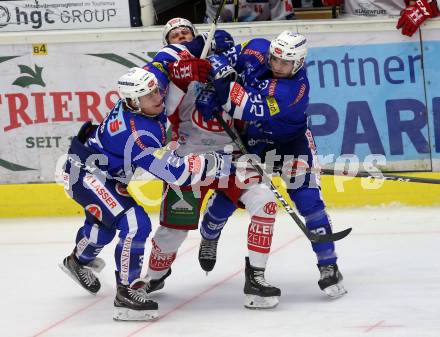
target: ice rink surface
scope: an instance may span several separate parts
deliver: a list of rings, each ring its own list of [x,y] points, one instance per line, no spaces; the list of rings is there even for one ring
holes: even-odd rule
[[[115,242],[103,250],[100,256],[106,260],[107,265],[100,275],[102,287],[97,296],[90,295],[58,268],[58,263],[71,252],[77,229],[83,223],[81,218],[0,219],[0,240],[2,305],[0,311],[0,337],[38,336],[75,337],[83,336],[116,337],[140,336],[157,337],[192,336],[227,337],[233,336],[272,337],[351,337],[362,336],[423,337],[440,337],[440,208],[411,208],[395,206],[391,207],[329,210],[336,231],[353,226],[352,235],[337,243],[340,268],[345,278],[344,283],[349,293],[342,298],[331,300],[317,287],[318,273],[314,255],[308,242],[290,218],[282,210],[277,219],[271,255],[266,273],[267,280],[283,289],[278,308],[265,311],[248,310],[243,307],[244,263],[248,217],[245,213],[237,213],[228,223],[219,242],[219,255],[216,267],[207,277],[200,268],[197,259],[199,236],[197,231],[192,231],[180,250],[164,289],[151,296],[159,302],[160,318],[153,322],[116,322],[112,320],[113,300],[115,293],[113,251]],[[153,214],[153,224],[158,225],[157,216]],[[146,248],[148,258],[151,246],[149,242]]]

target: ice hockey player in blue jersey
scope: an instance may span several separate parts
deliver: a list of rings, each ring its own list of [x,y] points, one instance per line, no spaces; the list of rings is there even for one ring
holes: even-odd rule
[[[65,167],[64,178],[65,187],[69,195],[84,208],[86,218],[84,224],[77,233],[76,244],[72,253],[64,259],[60,267],[86,290],[93,294],[98,292],[101,285],[93,271],[103,267],[103,261],[97,257],[102,248],[111,242],[119,230],[119,239],[115,252],[117,293],[114,302],[114,320],[147,320],[157,317],[158,304],[148,299],[145,287],[145,280],[140,278],[145,244],[151,230],[150,218],[144,210],[131,196],[127,191],[127,186],[136,168],[140,167],[166,182],[184,186],[197,183],[207,179],[221,179],[223,175],[229,176],[230,166],[226,164],[223,156],[214,152],[200,155],[177,156],[171,146],[166,145],[166,118],[164,110],[162,93],[156,77],[151,73],[141,68],[133,68],[118,80],[118,90],[121,98],[100,125],[84,124],[70,146]]]
[[[212,67],[211,75],[215,92],[206,90],[199,96],[196,105],[206,119],[213,118],[212,110],[223,109],[233,117],[248,122],[242,139],[251,153],[257,154],[268,164],[274,164],[283,168],[282,177],[286,181],[288,193],[300,213],[304,217],[307,228],[316,233],[332,233],[332,227],[322,199],[320,187],[319,166],[316,156],[316,147],[311,132],[307,127],[307,118],[305,113],[309,100],[309,84],[304,64],[307,51],[306,38],[300,34],[284,31],[272,41],[264,39],[253,39],[231,49],[220,56],[209,56]],[[342,283],[342,276],[338,268],[334,242],[311,244],[316,254],[320,273],[319,287],[330,297],[338,297],[346,293]],[[206,214],[211,214],[210,219],[203,219],[202,226],[212,237],[214,233],[209,228],[214,228],[215,219],[224,219],[230,216],[234,209],[226,198],[216,198],[217,204],[211,205]],[[254,280],[252,267],[246,277],[245,293],[259,292],[264,287]],[[295,174],[299,169],[311,169],[311,173]]]

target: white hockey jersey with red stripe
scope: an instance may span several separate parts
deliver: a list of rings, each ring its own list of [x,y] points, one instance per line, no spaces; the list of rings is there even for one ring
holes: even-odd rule
[[[233,143],[231,139],[216,120],[204,121],[200,112],[195,109],[195,101],[197,94],[197,83],[193,82],[189,87],[186,95],[179,89],[173,85],[170,86],[166,101],[167,114],[171,126],[172,134],[172,140],[178,141],[180,146],[176,151],[178,155],[183,156],[192,153],[198,154],[210,151],[225,151],[225,146],[229,146],[229,152]],[[222,116],[231,127],[234,120],[226,113],[222,112]]]

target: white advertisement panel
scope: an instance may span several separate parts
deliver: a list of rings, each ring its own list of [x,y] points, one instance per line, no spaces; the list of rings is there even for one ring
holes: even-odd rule
[[[439,168],[431,163],[439,158],[438,136],[439,132],[438,93],[433,76],[436,72],[437,41],[431,35],[424,54],[419,39],[403,37],[394,31],[370,33],[361,32],[305,33],[310,45],[306,64],[311,87],[308,113],[320,156],[336,160],[340,155],[353,154],[362,162],[369,154],[378,154],[386,158],[386,164],[381,168],[391,171],[411,170],[421,171]],[[66,153],[70,139],[78,130],[81,124],[89,119],[99,123],[117,100],[116,81],[130,66],[143,66],[163,46],[159,37],[152,40],[97,42],[0,45],[0,183],[54,182],[56,164],[62,155]],[[237,43],[254,37],[241,35]],[[263,37],[271,39],[277,33]]]
[[[160,49],[162,41],[150,41],[142,43],[138,41],[94,43],[81,43],[61,44],[0,46],[0,183],[54,182],[56,164],[62,155],[66,153],[72,136],[76,134],[83,123],[88,120],[99,123],[110,110],[118,98],[116,91],[116,81],[129,67],[142,66],[152,57],[149,53]],[[46,55],[34,55],[34,50],[45,51]]]
[[[84,1],[72,0],[40,0],[38,1],[26,0],[20,1],[0,1],[0,32],[36,31],[40,31],[60,29],[78,29],[130,27],[130,18],[128,0],[88,0]]]

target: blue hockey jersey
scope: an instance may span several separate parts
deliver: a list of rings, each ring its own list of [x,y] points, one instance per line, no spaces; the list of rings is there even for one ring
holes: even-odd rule
[[[148,117],[139,113],[135,113],[125,108],[123,103],[120,99],[104,120],[90,136],[85,144],[92,153],[103,154],[99,167],[111,177],[128,182],[137,167],[141,167],[161,179],[169,183],[180,184],[190,184],[191,169],[191,162],[188,162],[188,158],[176,156],[168,147],[164,147],[166,143],[166,116],[164,112],[155,117]]]
[[[219,94],[228,96],[228,102],[222,107],[231,113],[234,118],[253,122],[254,126],[258,121],[258,128],[254,128],[251,136],[259,140],[270,142],[287,142],[304,134],[307,128],[307,118],[305,112],[309,102],[309,84],[305,69],[300,69],[292,78],[280,79],[274,79],[270,70],[267,65],[267,56],[269,52],[270,41],[258,38],[240,44],[223,53],[222,57],[236,70],[239,76],[238,81],[230,83],[229,92]],[[200,55],[204,44],[204,40],[196,38],[192,41],[181,44],[169,45],[160,50],[151,63],[146,64],[145,69],[154,73],[162,84],[166,87],[169,83],[167,67],[169,63],[185,57],[196,57]]]
[[[270,41],[263,39],[253,39],[237,46],[222,54],[227,61],[237,72],[239,76],[238,81],[230,83],[229,92],[220,94],[228,94],[228,102],[222,107],[231,113],[234,118],[249,121],[257,121],[261,132],[260,137],[269,141],[287,142],[304,134],[307,127],[307,118],[305,112],[309,102],[309,84],[305,69],[300,69],[292,78],[280,79],[274,79],[270,70],[267,65],[267,56],[269,52]],[[253,137],[258,137],[256,132]]]

